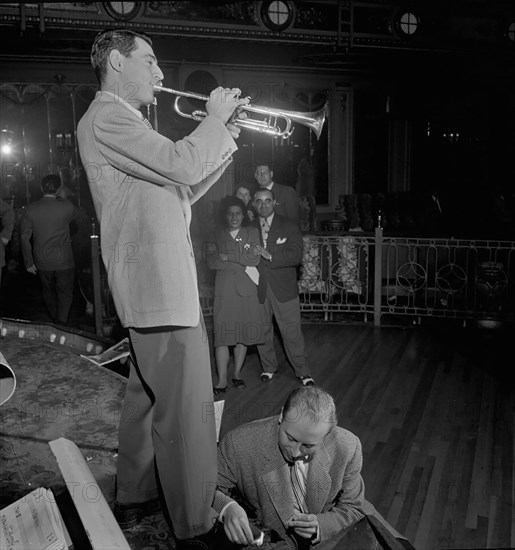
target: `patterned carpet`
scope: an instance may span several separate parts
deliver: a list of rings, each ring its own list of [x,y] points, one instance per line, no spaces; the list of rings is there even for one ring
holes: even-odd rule
[[[0,408],[0,508],[4,507],[38,487],[48,487],[58,494],[66,488],[48,441],[62,437],[71,440],[79,447],[93,475],[109,504],[113,503],[115,482],[118,419],[125,389],[125,379],[111,370],[96,366],[80,356],[81,352],[69,347],[36,340],[28,340],[8,335],[0,340],[0,350],[16,375],[17,387],[11,399]],[[123,531],[132,550],[170,549],[174,547],[169,528],[161,513],[145,519],[138,527]]]

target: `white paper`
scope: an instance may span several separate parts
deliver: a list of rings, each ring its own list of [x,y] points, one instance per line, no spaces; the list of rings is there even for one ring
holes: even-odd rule
[[[248,275],[253,282],[257,285],[259,284],[259,272],[257,268],[253,266],[246,266],[245,269],[246,274]]]
[[[219,440],[219,436],[221,424],[223,413],[224,408],[225,400],[222,400],[218,401],[214,401],[215,426],[216,428],[216,441],[218,442]]]
[[[81,354],[81,357],[85,358],[94,363],[98,366],[104,365],[130,355],[130,347],[128,338],[125,338],[119,342],[106,350],[100,354],[96,355],[85,355]]]
[[[66,543],[58,509],[53,493],[50,489],[38,488],[0,511],[0,549],[5,550],[66,550],[68,547]]]

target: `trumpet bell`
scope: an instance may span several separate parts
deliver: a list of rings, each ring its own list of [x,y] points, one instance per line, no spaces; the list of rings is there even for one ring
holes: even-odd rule
[[[329,106],[327,101],[319,110],[312,112],[298,112],[282,111],[283,114],[288,117],[291,121],[305,126],[311,129],[316,136],[317,140],[320,138],[326,119],[329,113]]]

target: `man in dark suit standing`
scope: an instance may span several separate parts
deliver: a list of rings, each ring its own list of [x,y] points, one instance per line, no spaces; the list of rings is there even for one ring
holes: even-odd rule
[[[76,216],[76,207],[67,199],[62,199],[57,196],[61,185],[61,181],[59,175],[49,175],[43,178],[41,185],[43,197],[39,200],[30,204],[27,208],[21,221],[21,244],[26,270],[33,275],[38,274],[41,281],[43,300],[53,322],[66,324],[72,303],[74,286],[75,266],[72,249],[69,224]],[[31,247],[31,237],[33,242]]]
[[[273,192],[275,200],[275,212],[291,220],[299,226],[299,200],[296,190],[292,187],[285,185],[279,184],[273,181],[273,171],[268,163],[262,163],[257,165],[255,173],[255,177],[261,189],[268,189]]]
[[[273,318],[275,318],[281,332],[287,357],[294,369],[296,375],[303,385],[315,385],[310,372],[305,350],[304,338],[302,332],[296,268],[302,260],[303,247],[302,234],[297,224],[275,212],[276,203],[274,194],[270,189],[262,188],[256,191],[253,201],[253,206],[258,216],[255,222],[260,230],[263,258],[258,267],[259,276],[258,296],[260,303],[264,304],[265,314],[264,335],[265,343],[257,346],[263,370],[261,380],[267,383],[278,369],[278,363],[274,345]]]

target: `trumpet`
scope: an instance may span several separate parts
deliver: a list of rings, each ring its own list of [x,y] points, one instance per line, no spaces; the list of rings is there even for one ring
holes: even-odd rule
[[[315,112],[297,112],[252,105],[243,105],[237,109],[253,115],[261,115],[261,119],[249,117],[245,119],[234,118],[230,121],[238,126],[284,139],[288,138],[294,131],[293,122],[307,127],[314,132],[318,140],[322,132],[325,121],[328,114],[328,106],[327,101],[324,106]],[[202,120],[207,116],[207,112],[202,110],[195,110],[190,113],[183,112],[179,106],[181,98],[189,98],[207,102],[209,97],[198,93],[181,91],[160,86],[154,86],[154,92],[173,94],[177,96],[174,103],[174,109],[180,116],[198,121]]]

